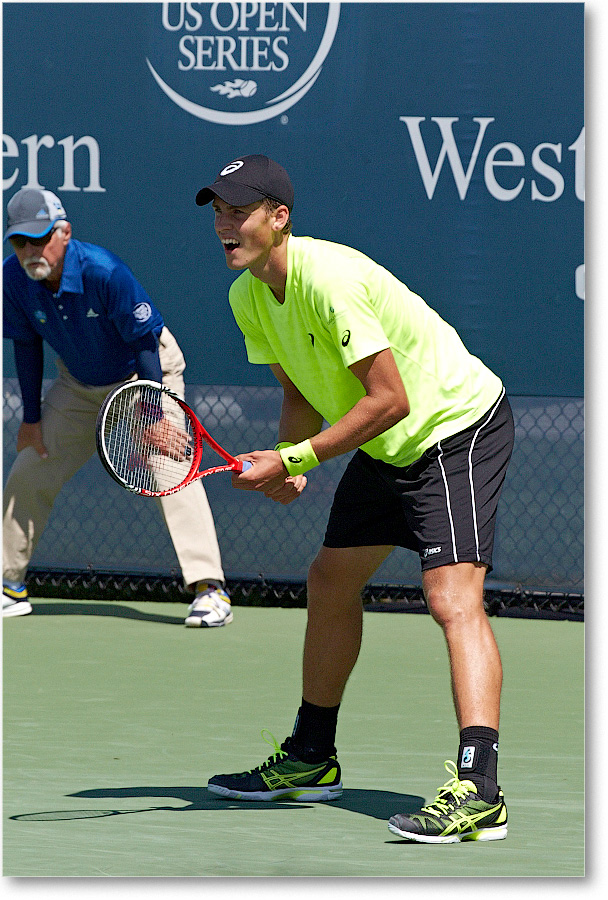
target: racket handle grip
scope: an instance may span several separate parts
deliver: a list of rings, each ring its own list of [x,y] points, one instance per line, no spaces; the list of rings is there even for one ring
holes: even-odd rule
[[[251,468],[253,464],[249,461],[243,460],[242,463],[242,467],[240,471],[243,472]]]

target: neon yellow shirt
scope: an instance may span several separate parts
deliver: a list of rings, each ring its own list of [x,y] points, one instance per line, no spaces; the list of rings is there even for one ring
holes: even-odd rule
[[[347,413],[365,393],[362,385],[347,367],[390,346],[410,402],[410,415],[361,447],[370,456],[398,466],[408,466],[438,441],[475,423],[499,397],[503,386],[499,378],[466,349],[456,331],[414,293],[388,271],[355,249],[318,239],[290,236],[288,240],[288,265],[284,304],[278,302],[268,286],[245,270],[230,287],[229,300],[237,323],[244,335],[249,362],[261,364],[279,364],[311,405],[332,425]]]

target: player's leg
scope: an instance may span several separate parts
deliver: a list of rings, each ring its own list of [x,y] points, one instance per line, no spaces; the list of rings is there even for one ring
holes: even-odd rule
[[[303,761],[312,762],[327,759],[336,753],[335,741],[339,709],[346,684],[357,660],[361,646],[363,619],[362,591],[380,565],[392,551],[393,545],[343,548],[322,547],[310,568],[308,576],[308,610],[303,657],[303,680],[302,701],[291,738],[292,751]]]
[[[424,594],[430,613],[443,630],[449,655],[453,696],[459,729],[482,724],[498,731],[502,677],[501,659],[491,626],[483,604],[483,588],[486,571],[486,565],[466,562],[426,570],[422,577]]]
[[[194,595],[184,623],[189,627],[219,627],[230,623],[233,619],[230,598],[225,588],[225,578],[213,516],[202,481],[198,480],[178,493],[160,499],[159,504],[180,565],[185,588]],[[163,376],[163,383],[179,396],[184,398],[185,387],[183,375],[186,363],[181,350],[172,333],[166,327],[162,330],[159,340],[159,354]]]
[[[502,668],[498,648],[483,605],[483,582],[486,567],[467,563],[435,568],[423,573],[423,586],[426,600],[433,617],[443,629],[449,654],[454,701],[460,730],[460,743],[457,765],[448,760],[444,765],[452,778],[439,789],[436,800],[416,813],[408,815],[397,814],[389,820],[389,830],[409,840],[426,843],[446,843],[470,840],[486,841],[504,839],[507,835],[507,811],[503,794],[497,783],[497,752]]]
[[[358,656],[361,643],[362,611],[361,590],[395,545],[390,536],[398,532],[403,523],[401,504],[383,484],[371,459],[360,451],[350,461],[336,490],[323,546],[308,571],[308,618],[303,659],[303,695],[292,735],[275,748],[275,755],[253,771],[213,777],[208,784],[212,792],[237,799],[273,799],[330,800],[340,796],[342,789],[340,768],[336,757],[335,738],[338,712],[343,690]],[[291,789],[297,779],[303,788]]]
[[[483,588],[486,571],[491,565],[496,509],[513,444],[513,420],[508,402],[503,397],[476,425],[439,444],[429,456],[426,479],[435,483],[433,496],[443,500],[417,522],[422,536],[423,587],[429,610],[444,632],[449,656],[453,696],[460,733],[457,765],[448,760],[445,765],[453,778],[440,789],[434,803],[411,815],[395,815],[389,822],[390,830],[408,839],[428,843],[443,843],[464,840],[498,840],[507,836],[507,812],[503,794],[497,783],[497,755],[502,667],[499,652],[483,603]],[[448,513],[449,525],[441,524],[442,508]]]
[[[363,613],[361,593],[373,574],[392,551],[392,546],[337,548],[322,546],[310,568],[307,582],[308,610],[303,659],[303,698],[307,703],[323,707],[332,707],[340,703],[347,680],[356,662],[361,644]]]
[[[349,548],[330,548],[323,546],[311,567],[308,580],[308,618],[304,652],[303,700],[297,716],[293,734],[280,745],[274,740],[274,754],[263,764],[246,772],[215,776],[209,781],[208,788],[212,792],[228,798],[244,800],[274,800],[285,799],[311,802],[338,799],[342,793],[341,770],[336,756],[335,737],[338,710],[343,691],[361,648],[362,612],[361,591],[373,573],[390,552],[393,547]]]
[[[423,572],[423,586],[429,610],[442,629],[446,640],[450,665],[452,690],[460,737],[458,756],[458,771],[460,776],[475,783],[481,796],[490,802],[498,794],[497,773],[502,666],[498,647],[483,602],[484,565],[469,563],[460,563]]]

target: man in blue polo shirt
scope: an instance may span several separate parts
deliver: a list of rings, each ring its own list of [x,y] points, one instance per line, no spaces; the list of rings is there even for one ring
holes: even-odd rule
[[[21,616],[32,612],[25,584],[26,570],[60,489],[95,452],[95,422],[101,403],[114,385],[136,377],[162,382],[183,397],[185,360],[174,337],[164,325],[163,318],[128,267],[115,255],[100,247],[74,239],[61,201],[50,191],[23,188],[7,203],[8,227],[5,235],[15,252],[4,261],[4,336],[13,340],[17,374],[23,401],[23,420],[17,436],[17,456],[4,488],[3,549],[3,616]],[[212,513],[200,480],[180,492],[160,501],[187,588],[194,593],[185,625],[217,628],[233,620]],[[43,345],[45,341],[57,352],[59,373],[42,402]]]

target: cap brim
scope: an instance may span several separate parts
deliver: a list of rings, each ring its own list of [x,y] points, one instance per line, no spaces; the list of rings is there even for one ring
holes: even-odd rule
[[[262,192],[248,186],[226,181],[220,181],[202,189],[196,194],[196,201],[197,205],[202,206],[207,204],[213,200],[214,196],[217,196],[225,202],[231,205],[238,206],[245,206],[264,199],[266,195]]]
[[[21,235],[27,237],[37,238],[45,236],[54,227],[56,220],[49,223],[44,221],[38,221],[34,220],[29,222],[17,224],[8,228],[4,236],[3,241],[14,235]]]

